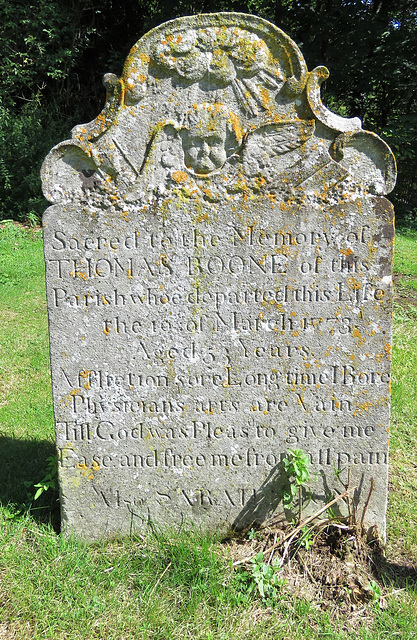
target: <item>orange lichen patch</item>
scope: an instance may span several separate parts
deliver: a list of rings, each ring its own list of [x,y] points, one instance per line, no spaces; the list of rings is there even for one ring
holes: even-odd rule
[[[361,287],[361,286],[360,282],[351,277],[352,278],[348,278],[346,283],[348,287],[355,290],[359,290]]]
[[[239,120],[235,114],[231,113],[230,114],[230,121],[231,119],[233,129],[237,139],[240,141],[243,135],[243,131],[241,126]]]
[[[139,74],[138,76],[138,80],[142,83],[146,82],[146,78],[147,79],[145,75],[143,74]]]
[[[288,207],[287,206],[285,202],[281,202],[280,207],[281,210],[284,211],[286,211],[284,210]]]
[[[98,471],[100,468],[100,464],[95,460],[94,459],[92,466],[92,470],[94,471]]]
[[[384,345],[384,351],[388,354],[390,355],[392,351],[392,349],[391,344],[388,343]]]
[[[88,468],[86,464],[84,463],[79,462],[78,464],[77,462],[77,468],[81,470],[86,471]]]
[[[157,260],[155,262],[156,265],[159,266],[161,265],[166,266],[168,261],[168,259],[167,254],[161,254]],[[162,286],[161,287],[162,289]]]
[[[254,181],[257,187],[260,188],[263,186],[267,183],[266,179],[262,176],[256,176],[254,179]]]
[[[346,248],[348,249],[342,249],[340,250],[342,254],[346,256],[346,257],[353,254],[353,252],[351,248]]]
[[[71,390],[69,395],[71,396],[75,396],[79,394],[79,388],[76,388],[78,389]]]
[[[105,131],[108,125],[108,122],[105,114],[102,113],[97,116],[96,121],[99,126],[99,132],[101,132],[101,133]]]
[[[84,280],[85,282],[87,279],[87,273],[80,272],[76,272],[76,276],[79,278]]]
[[[207,211],[205,212],[203,212],[198,215],[195,220],[196,223],[200,223],[204,221],[209,220],[209,215]]]
[[[297,402],[299,405],[304,407],[304,399],[302,395],[298,393],[297,394]],[[293,390],[295,390],[295,387],[293,387]]]
[[[107,326],[106,326],[103,331],[105,335],[107,335],[111,332],[110,331]]]
[[[188,179],[188,174],[183,171],[175,171],[172,175],[173,178],[175,182],[180,183],[186,182]]]
[[[89,378],[91,371],[87,370],[81,370],[79,374],[82,379],[83,377],[86,381],[84,385],[85,389],[90,389],[90,385]]]
[[[357,408],[353,413],[354,416],[360,415],[372,409],[375,405],[375,403],[371,402],[367,402],[359,404]]]
[[[138,58],[141,62],[143,64],[148,64],[151,60],[150,56],[148,54],[142,53],[140,54],[139,54]]]
[[[270,100],[269,91],[267,88],[262,88],[260,91],[260,95],[262,100],[263,106],[266,110],[268,108],[269,100]]]

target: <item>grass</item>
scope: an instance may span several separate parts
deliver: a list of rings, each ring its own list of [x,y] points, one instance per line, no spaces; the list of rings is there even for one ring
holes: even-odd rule
[[[400,563],[417,565],[417,502],[416,498],[417,476],[417,355],[417,297],[412,305],[408,304],[407,299],[394,305],[393,369],[390,468],[391,474],[390,505],[388,515],[391,555],[398,558]],[[409,292],[415,290],[417,283],[417,230],[401,229],[396,236],[394,263],[394,272],[398,277],[398,289],[402,294],[404,286]],[[406,281],[402,276],[410,276]]]
[[[397,273],[409,275],[417,277],[417,263],[416,259],[417,249],[417,229],[404,228],[397,232],[395,246],[394,265],[394,272]]]
[[[283,588],[274,606],[266,606],[256,595],[246,596],[231,568],[224,545],[218,540],[193,532],[150,531],[144,536],[86,546],[74,540],[64,540],[55,532],[58,517],[56,495],[49,490],[33,503],[33,485],[44,477],[47,459],[54,450],[41,233],[8,223],[0,229],[0,307],[1,311],[0,360],[0,640],[79,640],[96,638],[110,640],[163,640],[167,639],[226,640],[252,639],[297,640],[331,638],[336,640],[398,638],[402,640],[417,638],[417,452],[417,315],[412,307],[397,305],[394,320],[395,339],[393,352],[392,425],[387,560],[384,595],[386,607],[369,606],[365,617],[350,618],[323,610],[305,599],[292,597]],[[402,232],[397,235],[395,265],[397,272],[409,276],[417,275],[417,232]]]

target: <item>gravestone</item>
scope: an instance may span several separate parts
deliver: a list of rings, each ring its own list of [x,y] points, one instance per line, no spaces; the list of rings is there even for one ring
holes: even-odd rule
[[[393,246],[393,209],[384,197],[395,184],[395,161],[389,148],[377,135],[363,130],[359,119],[336,116],[321,103],[320,86],[329,74],[323,66],[309,72],[299,48],[284,32],[260,18],[242,14],[222,13],[180,18],[161,25],[143,37],[131,50],[120,79],[110,73],[103,78],[107,93],[105,108],[93,122],[73,128],[72,138],[53,147],[42,167],[43,190],[51,204],[43,219],[53,392],[63,530],[89,541],[141,530],[151,522],[171,526],[184,522],[206,529],[240,529],[282,513],[282,460],[289,449],[300,449],[311,457],[311,511],[315,511],[343,489],[335,469],[346,485],[348,474],[360,518],[366,503],[365,523],[384,534],[387,490],[391,333],[391,266]]]

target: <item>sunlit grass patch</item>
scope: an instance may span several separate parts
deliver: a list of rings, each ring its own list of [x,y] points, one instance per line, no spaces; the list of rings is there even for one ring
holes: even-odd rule
[[[397,230],[395,243],[394,262],[394,273],[404,274],[412,276],[417,276],[417,230],[405,229]]]

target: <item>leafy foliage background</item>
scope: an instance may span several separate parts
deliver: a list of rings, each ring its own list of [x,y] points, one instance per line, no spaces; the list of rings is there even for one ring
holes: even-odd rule
[[[417,0],[267,0],[180,0],[174,4],[161,0],[4,0],[0,8],[0,49],[2,53],[0,68],[0,218],[37,223],[46,205],[40,189],[39,170],[44,157],[53,145],[68,137],[72,126],[93,119],[102,109],[105,93],[100,79],[107,71],[120,75],[128,51],[144,32],[162,22],[182,15],[218,11],[243,11],[266,18],[287,32],[299,45],[310,69],[322,64],[329,66],[331,76],[323,88],[324,102],[333,110],[345,116],[360,116],[365,129],[377,132],[389,143],[397,157],[399,173],[398,186],[390,198],[396,206],[397,218],[407,224],[417,219]]]

